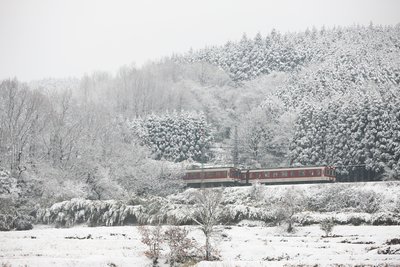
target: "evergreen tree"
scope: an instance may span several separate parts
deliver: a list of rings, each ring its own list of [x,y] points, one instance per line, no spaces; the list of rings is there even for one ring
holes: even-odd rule
[[[137,136],[143,141],[143,143],[150,147],[153,153],[155,159],[164,159],[179,162],[190,159],[197,161],[207,160],[211,157],[209,149],[211,142],[211,136],[210,127],[206,121],[204,116],[200,114],[183,112],[179,114],[175,112],[159,116],[152,115],[144,119],[140,119],[132,122],[132,129]]]

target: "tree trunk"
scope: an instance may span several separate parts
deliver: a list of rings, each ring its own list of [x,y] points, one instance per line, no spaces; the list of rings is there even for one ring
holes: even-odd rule
[[[210,257],[210,248],[209,235],[206,235],[206,260],[209,261]]]

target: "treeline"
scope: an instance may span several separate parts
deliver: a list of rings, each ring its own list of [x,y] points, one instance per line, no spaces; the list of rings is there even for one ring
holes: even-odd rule
[[[398,53],[400,38],[400,30],[399,23],[396,27],[388,26],[376,26],[372,25],[367,26],[337,27],[330,29],[323,27],[319,29],[313,28],[303,32],[283,34],[275,30],[264,37],[259,33],[253,38],[248,38],[245,33],[239,42],[229,42],[222,46],[209,47],[195,51],[190,51],[184,55],[176,58],[177,62],[206,62],[220,67],[226,71],[234,81],[239,82],[253,79],[263,74],[268,74],[274,72],[295,72],[316,63],[326,62],[331,63],[335,62],[337,68],[348,68],[347,77],[333,77],[333,79],[345,79],[349,82],[358,82],[364,79],[372,79],[377,82],[387,81],[389,80],[398,84],[400,80],[398,66],[391,66],[388,61]],[[332,77],[327,70],[321,69],[319,70]]]
[[[183,166],[167,161],[165,156],[157,158],[152,154],[151,146],[142,145],[132,126],[132,120],[120,116],[98,103],[86,102],[75,96],[72,90],[46,92],[42,89],[32,89],[16,80],[5,80],[0,83],[0,163],[6,174],[1,180],[2,192],[1,196],[11,196],[16,200],[22,200],[25,195],[36,204],[46,205],[59,201],[79,197],[94,199],[121,199],[138,194],[153,194],[166,195],[182,187],[181,179]],[[194,124],[196,119],[202,117],[191,117]]]
[[[342,172],[347,172],[357,169],[351,167],[362,167],[373,173],[363,173],[373,179],[392,179],[398,177],[400,173],[399,163],[400,157],[400,111],[399,107],[400,93],[397,88],[391,88],[383,95],[375,90],[371,90],[368,95],[364,92],[348,94],[346,98],[332,99],[324,105],[316,106],[308,105],[302,108],[296,124],[296,131],[292,142],[291,157],[294,161],[303,165],[322,165],[331,164],[339,167]],[[348,169],[343,167],[350,166]]]

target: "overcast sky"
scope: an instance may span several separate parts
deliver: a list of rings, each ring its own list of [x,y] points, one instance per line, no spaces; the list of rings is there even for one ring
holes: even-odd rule
[[[170,55],[174,52],[184,52],[191,48],[201,48],[207,45],[216,45],[223,44],[230,40],[239,40],[244,31],[252,38],[258,31],[265,35],[273,28],[283,32],[304,30],[313,27],[360,24],[368,25],[371,20],[374,24],[394,25],[400,22],[400,1],[394,0],[277,0],[273,1],[261,0],[200,0],[196,1],[186,0],[109,1],[91,0],[0,0],[0,79],[15,77],[24,81],[52,77],[56,78],[72,76],[78,76],[98,70],[115,72],[119,67],[133,63],[139,66],[147,61]]]

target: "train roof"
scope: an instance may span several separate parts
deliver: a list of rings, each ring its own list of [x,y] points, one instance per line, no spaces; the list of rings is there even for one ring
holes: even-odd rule
[[[240,169],[232,166],[218,166],[220,167],[215,166],[213,167],[208,167],[200,168],[202,167],[194,168],[186,169],[186,171],[191,171],[208,170],[219,170],[236,169]]]
[[[258,168],[247,168],[249,169],[243,168],[240,170],[245,171],[261,171],[266,170],[264,171],[279,170],[284,170],[291,169],[289,170],[307,169],[311,169],[326,168],[336,168],[332,166],[322,165],[315,165],[313,166],[295,166],[277,167]]]
[[[186,171],[190,171],[213,170],[220,170],[237,169],[243,171],[259,171],[266,170],[264,171],[278,170],[282,170],[289,169],[293,170],[302,169],[315,169],[328,167],[329,168],[335,168],[334,166],[320,165],[315,165],[313,166],[291,166],[277,167],[257,168],[243,168],[231,166],[207,166],[202,168],[200,167],[190,168],[186,169]]]

